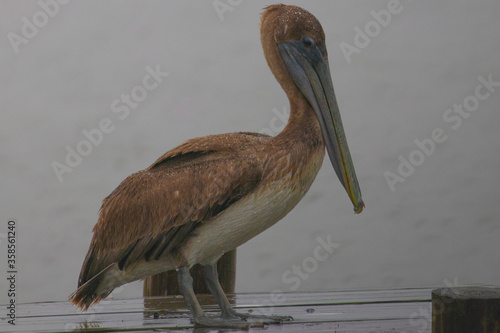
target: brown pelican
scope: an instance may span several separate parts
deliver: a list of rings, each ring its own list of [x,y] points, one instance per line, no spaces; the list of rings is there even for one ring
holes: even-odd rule
[[[126,178],[103,202],[90,246],[79,277],[78,288],[71,296],[71,301],[84,310],[108,296],[113,289],[123,284],[165,271],[177,269],[179,286],[197,326],[248,328],[247,318],[256,317],[268,322],[288,320],[292,317],[260,316],[236,312],[229,303],[218,281],[216,263],[223,254],[234,249],[273,225],[287,214],[306,194],[322,164],[326,148],[335,171],[353,204],[355,213],[360,213],[364,205],[343,128],[330,74],[324,32],[319,22],[312,14],[296,6],[272,5],[264,10],[261,20],[261,42],[268,65],[288,97],[290,104],[290,115],[286,128],[275,137],[254,133],[243,132],[209,136],[191,139],[164,154],[149,167]],[[206,283],[222,310],[220,318],[205,315],[193,291],[189,268],[198,263],[203,265]]]

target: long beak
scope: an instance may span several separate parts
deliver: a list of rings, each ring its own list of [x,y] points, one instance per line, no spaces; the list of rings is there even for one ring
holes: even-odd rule
[[[299,89],[309,102],[315,111],[321,127],[326,147],[335,172],[350,198],[354,206],[354,210],[357,215],[362,212],[364,204],[342,124],[341,118],[334,91],[325,47],[321,48],[314,44],[306,46],[300,41],[289,41],[278,45],[281,55],[292,78]]]

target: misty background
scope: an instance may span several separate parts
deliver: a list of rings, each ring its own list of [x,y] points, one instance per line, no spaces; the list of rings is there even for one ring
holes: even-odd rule
[[[331,71],[343,122],[367,209],[360,215],[354,215],[351,204],[327,158],[308,194],[282,221],[238,249],[236,292],[347,290],[445,286],[449,284],[496,284],[500,282],[499,241],[500,156],[499,151],[500,87],[479,87],[481,78],[500,83],[500,1],[477,1],[449,0],[436,2],[402,0],[397,7],[395,1],[282,1],[304,7],[317,17],[325,30]],[[51,8],[53,16],[40,14],[43,1],[1,1],[0,6],[0,273],[7,272],[7,220],[17,219],[18,302],[64,300],[75,290],[81,265],[88,249],[101,201],[127,176],[150,165],[164,153],[192,137],[236,131],[275,132],[284,126],[282,114],[288,113],[288,101],[269,70],[262,53],[259,32],[260,12],[272,1],[74,1]],[[295,276],[292,269],[313,258],[319,237],[337,244],[332,254],[299,280],[299,286],[282,278]],[[74,168],[66,163],[67,149],[87,149],[85,131],[97,130],[104,120],[108,132]],[[131,283],[113,297],[125,298],[142,296],[142,282]],[[144,78],[156,68],[165,73],[154,89],[144,90]],[[476,110],[463,116],[452,110],[467,101]],[[0,278],[0,304],[7,301],[5,277]],[[53,166],[59,163],[70,169],[58,178]],[[138,100],[126,104],[121,96],[134,93]],[[437,128],[441,143],[428,144]],[[36,33],[23,26],[39,22]],[[417,167],[399,166],[412,158]],[[427,154],[414,142],[427,142]],[[379,12],[393,9],[390,20]],[[477,91],[489,96],[480,100],[474,97]],[[365,38],[358,33],[370,29]],[[389,186],[387,176],[396,181]]]

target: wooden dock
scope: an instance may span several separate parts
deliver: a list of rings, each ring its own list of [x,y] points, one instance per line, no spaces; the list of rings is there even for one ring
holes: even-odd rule
[[[268,293],[250,294],[233,294],[227,295],[239,312],[250,312],[266,314],[291,315],[296,320],[280,325],[271,325],[266,328],[252,328],[249,332],[301,332],[305,330],[315,332],[407,332],[431,332],[431,289],[398,289],[400,290],[294,293],[272,294]],[[189,319],[189,313],[181,296],[166,296],[120,300],[107,300],[95,306],[85,313],[79,311],[68,302],[51,302],[18,304],[16,314],[16,326],[9,325],[3,310],[0,322],[0,332],[19,332],[150,332],[166,331],[171,332],[218,332],[218,330],[194,328]],[[211,314],[215,315],[218,309],[211,295],[198,295],[203,307]],[[223,332],[236,332],[233,330],[219,330]]]

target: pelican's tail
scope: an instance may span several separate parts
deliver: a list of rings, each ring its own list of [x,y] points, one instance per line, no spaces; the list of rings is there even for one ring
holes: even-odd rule
[[[105,282],[105,277],[112,275],[114,270],[118,269],[118,265],[115,263],[110,265],[79,287],[74,293],[70,295],[69,300],[75,305],[79,308],[85,311],[91,306],[99,302],[104,299],[113,291],[114,287],[110,288],[109,284]]]

